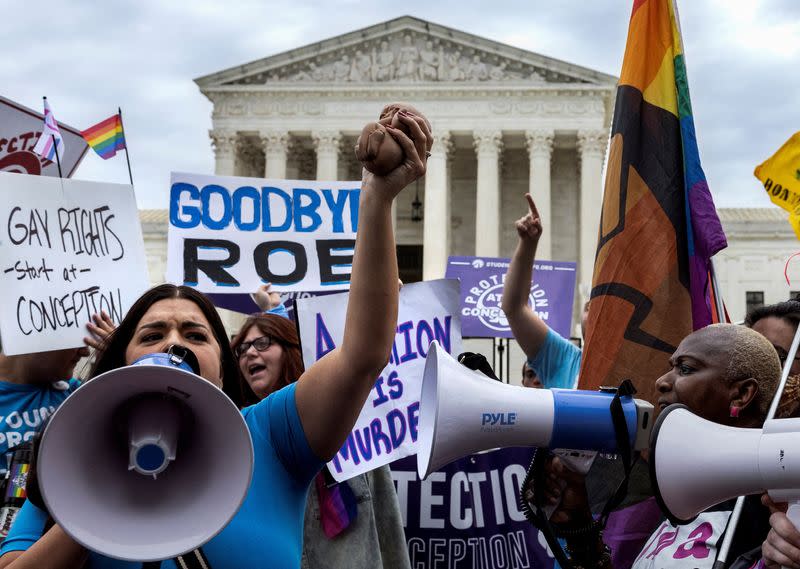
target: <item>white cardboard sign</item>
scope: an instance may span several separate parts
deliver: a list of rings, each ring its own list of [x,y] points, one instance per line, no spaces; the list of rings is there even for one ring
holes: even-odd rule
[[[4,354],[11,355],[83,346],[85,326],[92,314],[105,310],[117,325],[132,304],[148,286],[145,253],[133,186],[0,172],[0,287],[4,300],[0,305],[0,334]]]
[[[398,323],[389,362],[376,381],[353,429],[344,445],[328,465],[333,477],[340,482],[417,452],[417,430],[421,387],[425,360],[431,340],[438,340],[441,346],[455,357],[461,352],[460,295],[459,282],[451,278],[405,285],[400,292]],[[301,299],[296,300],[297,317],[304,362],[306,368],[340,344],[343,337],[345,318],[349,293],[345,294]]]
[[[170,192],[167,281],[194,287],[205,293],[250,293],[268,281],[279,292],[295,291],[348,290],[357,225],[360,181],[340,182],[281,180],[172,173]]]

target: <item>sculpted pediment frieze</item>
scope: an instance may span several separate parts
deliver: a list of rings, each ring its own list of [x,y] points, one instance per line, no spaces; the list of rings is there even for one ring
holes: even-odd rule
[[[577,78],[539,66],[486,51],[476,47],[413,32],[402,32],[387,35],[288,64],[254,73],[225,83],[229,85],[251,85],[275,83],[396,83],[463,82],[475,83],[512,81],[533,84],[583,82]]]

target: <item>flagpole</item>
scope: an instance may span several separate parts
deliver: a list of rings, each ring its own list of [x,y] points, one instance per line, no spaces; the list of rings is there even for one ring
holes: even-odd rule
[[[711,283],[714,293],[714,298],[719,322],[725,322],[726,317],[724,303],[721,295],[713,257],[709,261],[709,270],[711,278]]]
[[[130,161],[129,157],[128,148],[127,138],[125,135],[124,127],[124,123],[122,118],[122,114],[121,107],[118,107],[118,112],[122,129],[123,135],[125,139],[125,149],[126,159],[129,175],[130,183],[133,187],[134,183],[132,177],[132,173]]]
[[[60,178],[64,178],[63,177],[60,161],[59,152],[55,135],[53,135],[55,134],[51,135],[53,142],[56,159],[59,176]]]

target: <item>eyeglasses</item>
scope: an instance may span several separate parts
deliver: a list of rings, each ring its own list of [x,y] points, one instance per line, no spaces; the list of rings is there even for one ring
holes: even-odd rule
[[[262,352],[269,348],[273,343],[273,337],[266,335],[256,338],[249,342],[243,342],[236,347],[235,354],[236,358],[241,358],[249,349],[252,345],[258,352]]]
[[[788,358],[788,353],[781,347],[777,346],[773,344],[773,346],[778,354],[779,360],[782,366],[785,365]],[[800,361],[800,350],[796,356],[795,355],[794,361]]]

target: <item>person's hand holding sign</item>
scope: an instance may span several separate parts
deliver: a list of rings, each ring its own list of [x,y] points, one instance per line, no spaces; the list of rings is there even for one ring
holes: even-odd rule
[[[91,320],[85,325],[90,335],[85,337],[83,341],[85,345],[94,349],[98,350],[102,348],[110,334],[115,330],[116,326],[108,313],[104,310],[99,314],[93,314]]]
[[[542,234],[542,222],[532,196],[526,192],[525,197],[528,203],[529,212],[523,217],[516,221],[515,226],[520,239],[532,241],[531,242],[536,245]]]

